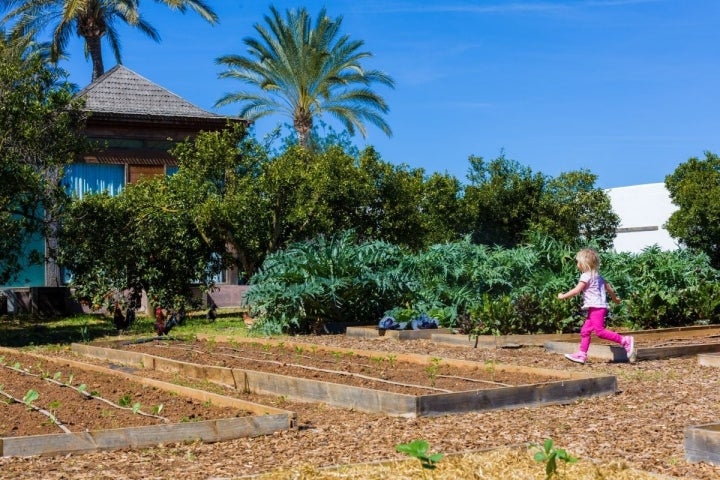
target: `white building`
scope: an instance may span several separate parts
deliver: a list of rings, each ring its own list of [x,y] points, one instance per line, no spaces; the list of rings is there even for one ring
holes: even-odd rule
[[[678,248],[678,244],[670,235],[664,226],[670,216],[677,208],[672,202],[664,183],[647,184],[607,189],[613,210],[621,218],[614,244],[616,251],[637,253],[650,246],[657,245],[663,250],[673,250]]]

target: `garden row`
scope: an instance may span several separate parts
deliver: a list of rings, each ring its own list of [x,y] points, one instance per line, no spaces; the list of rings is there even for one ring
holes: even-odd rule
[[[542,334],[568,333],[578,331],[583,319],[578,298],[568,302],[557,301],[557,293],[576,285],[579,274],[574,260],[575,248],[546,237],[535,237],[529,244],[509,249],[475,244],[468,239],[434,246],[414,254],[384,242],[361,242],[351,231],[333,237],[295,244],[268,256],[261,270],[252,277],[246,299],[254,320],[252,330],[266,334],[318,331],[326,324],[377,325],[386,315],[401,323],[426,316],[437,320],[440,327],[449,327],[469,335]],[[666,252],[653,247],[638,254],[601,251],[603,275],[612,282],[624,302],[613,307],[607,325],[638,330],[716,323],[720,317],[720,272],[712,267],[707,256],[686,250]]]
[[[266,433],[289,428],[294,424],[294,414],[283,410],[137,376],[126,372],[66,359],[60,359],[2,348],[0,352],[0,394],[4,399],[0,404],[1,456],[48,455],[131,447],[143,447],[165,442],[204,441],[210,442]]]
[[[184,378],[196,378],[239,390],[278,395],[296,400],[320,402],[336,406],[400,416],[432,416],[500,408],[513,408],[534,405],[570,402],[583,397],[612,394],[616,392],[615,378],[574,372],[515,366],[489,361],[482,363],[424,355],[387,353],[285,341],[213,337],[191,342],[162,339],[153,342],[131,343],[117,342],[103,346],[73,345],[75,351],[109,361],[118,361],[149,370],[169,372]],[[717,424],[687,426],[685,437],[686,458],[690,461],[707,461],[720,464],[718,442],[720,435]],[[647,332],[649,342],[663,343],[674,337],[707,338],[713,327]]]

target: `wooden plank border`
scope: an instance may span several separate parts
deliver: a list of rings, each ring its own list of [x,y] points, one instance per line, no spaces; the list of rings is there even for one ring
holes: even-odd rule
[[[660,347],[636,347],[636,360],[640,361],[653,360],[694,355],[702,353],[707,353],[720,352],[720,342],[715,343],[693,344],[676,346]],[[628,358],[624,348],[618,345],[610,345],[596,343],[591,345],[588,351],[588,357],[607,360],[614,362],[627,362]],[[576,351],[579,342],[563,342],[551,341],[545,343],[545,349],[551,352],[562,353],[572,353]]]
[[[716,465],[720,465],[720,424],[705,424],[707,425],[691,426],[686,428],[684,437],[685,459],[691,462],[708,462]]]
[[[381,329],[376,326],[350,326],[346,328],[345,336],[359,338],[390,338],[398,340],[430,339],[434,335],[439,333],[444,334],[451,334],[451,330],[447,328],[411,330],[413,329],[397,330]]]
[[[698,362],[700,365],[712,367],[720,367],[720,353],[708,353],[704,354],[698,354]]]
[[[0,439],[0,446],[3,457],[15,456],[62,455],[73,453],[88,453],[106,450],[129,448],[142,448],[154,446],[162,443],[201,442],[211,443],[245,437],[251,437],[269,434],[290,428],[286,413],[260,416],[231,418],[185,423],[80,432],[75,432],[68,434],[54,434],[19,437],[7,437]]]
[[[282,395],[295,400],[321,402],[334,406],[403,417],[433,416],[494,409],[502,409],[570,402],[582,398],[615,393],[617,388],[616,376],[596,376],[574,371],[561,371],[495,363],[495,370],[529,373],[558,379],[549,382],[513,387],[504,387],[493,389],[417,396],[383,391],[340,384],[247,370],[195,364],[137,353],[134,365],[143,364],[146,369],[150,366],[185,376],[209,381],[242,390],[265,394]],[[73,350],[109,361],[133,360],[127,351],[115,358],[115,352],[120,352],[111,348],[73,344]],[[425,355],[407,354],[398,354],[397,359],[427,365],[433,357]],[[480,363],[464,360],[442,358],[441,361],[449,365],[479,367]],[[352,351],[354,355],[367,356],[378,356],[386,353],[362,350],[336,349],[325,348],[334,351]],[[279,343],[265,339],[236,340],[240,342]],[[308,344],[291,344],[283,341],[284,346],[311,346]]]

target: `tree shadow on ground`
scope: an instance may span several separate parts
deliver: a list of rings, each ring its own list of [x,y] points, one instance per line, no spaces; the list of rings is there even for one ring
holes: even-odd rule
[[[110,319],[102,316],[90,316],[86,315],[60,319],[50,319],[27,315],[0,316],[0,346],[17,348],[32,346],[63,344],[69,344],[75,342],[90,342],[98,338],[119,334]]]

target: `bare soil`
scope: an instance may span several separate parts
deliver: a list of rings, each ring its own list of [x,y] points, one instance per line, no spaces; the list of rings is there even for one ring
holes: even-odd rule
[[[236,409],[216,406],[186,398],[116,376],[78,369],[71,366],[42,361],[19,352],[12,355],[3,354],[0,369],[0,437],[14,437],[91,430],[100,430],[136,426],[144,426],[197,421],[251,415]],[[30,391],[37,392],[37,399],[32,401],[27,396]]]
[[[560,378],[524,372],[504,371],[495,367],[496,363],[491,361],[467,368],[449,364],[438,357],[431,357],[427,362],[421,363],[400,360],[391,353],[366,356],[352,351],[328,350],[309,347],[287,345],[283,342],[268,344],[241,342],[226,343],[204,340],[188,342],[163,339],[139,344],[117,343],[109,347],[158,356],[186,362],[264,372],[412,395],[422,395],[497,388],[554,381]]]
[[[491,349],[443,346],[425,340],[399,341],[390,338],[366,339],[350,338],[338,334],[287,339],[359,350],[376,350],[386,354],[417,353],[440,357],[504,363],[618,376],[618,393],[614,395],[585,399],[568,404],[427,418],[406,419],[331,407],[324,404],[293,402],[283,398],[246,394],[166,374],[168,381],[178,381],[244,399],[292,410],[298,414],[298,429],[260,437],[211,444],[165,445],[143,450],[128,450],[59,458],[0,458],[0,478],[90,479],[103,478],[134,479],[162,479],[182,475],[184,479],[218,479],[233,478],[301,465],[322,466],[404,458],[394,450],[396,445],[422,438],[430,443],[432,451],[450,454],[503,446],[542,442],[546,438],[552,438],[556,445],[581,458],[631,466],[642,470],[684,479],[713,480],[720,478],[720,466],[688,463],[684,458],[684,431],[687,426],[720,422],[720,370],[699,365],[695,356],[640,362],[632,364],[591,361],[584,365],[570,363],[558,354],[546,352],[543,348]],[[545,478],[540,469],[536,474],[506,478]],[[76,358],[70,351],[55,353]]]

